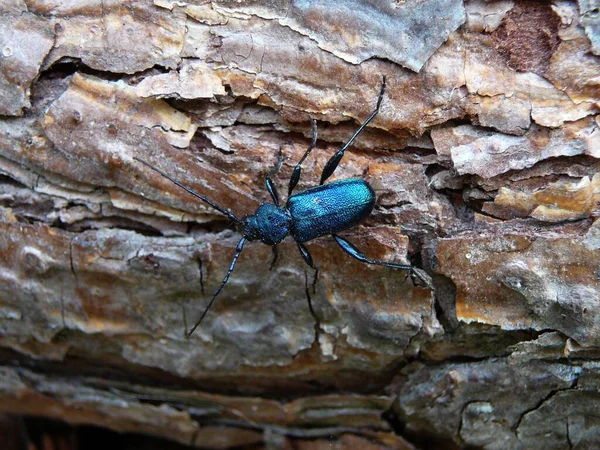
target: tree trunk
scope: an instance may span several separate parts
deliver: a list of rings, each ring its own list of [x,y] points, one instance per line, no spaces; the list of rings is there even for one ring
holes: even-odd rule
[[[540,449],[595,448],[600,442],[600,307],[600,86],[600,22],[596,0],[546,2],[461,0],[377,2],[368,0],[196,2],[157,0],[49,2],[9,0],[0,5],[0,230],[0,410],[11,414],[34,415],[162,437],[196,447],[219,448],[490,448]],[[344,253],[329,236],[306,243],[320,274],[316,281],[290,238],[278,246],[280,256],[272,271],[269,245],[247,243],[225,288],[191,339],[184,338],[227,272],[240,236],[227,219],[133,158],[142,158],[241,218],[270,200],[264,182],[282,154],[283,166],[274,179],[284,202],[292,170],[311,142],[311,117],[318,121],[318,144],[303,164],[297,192],[318,184],[324,166],[375,107],[384,75],[388,81],[379,114],[348,150],[331,180],[358,177],[369,181],[378,198],[373,214],[361,225],[341,233],[371,258],[416,266],[434,277],[431,289],[401,271],[363,264]]]

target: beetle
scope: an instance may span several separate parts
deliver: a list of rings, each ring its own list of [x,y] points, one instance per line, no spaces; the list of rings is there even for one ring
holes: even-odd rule
[[[360,223],[370,215],[375,205],[375,192],[368,182],[359,178],[345,179],[325,184],[326,180],[334,173],[346,151],[365,128],[378,114],[385,93],[386,79],[384,75],[376,107],[350,138],[327,162],[322,172],[319,185],[295,194],[293,192],[300,178],[303,163],[317,144],[317,131],[316,120],[311,118],[313,140],[293,170],[288,187],[288,197],[285,206],[281,207],[277,189],[271,177],[281,168],[281,152],[275,170],[267,175],[265,185],[274,203],[260,204],[254,214],[239,218],[228,209],[224,208],[176,180],[165,172],[140,158],[133,158],[166,178],[179,187],[226,216],[234,222],[242,235],[236,247],[235,253],[225,276],[198,320],[186,335],[188,339],[201,323],[231,275],[246,241],[259,241],[272,247],[273,255],[271,269],[277,260],[277,245],[290,234],[294,239],[304,261],[318,274],[318,269],[304,243],[319,237],[331,235],[344,252],[364,263],[383,266],[394,269],[407,270],[418,277],[427,287],[431,286],[426,273],[409,265],[370,259],[351,243],[337,234]]]

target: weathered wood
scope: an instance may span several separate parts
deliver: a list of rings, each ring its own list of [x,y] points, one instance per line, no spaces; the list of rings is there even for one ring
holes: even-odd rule
[[[331,448],[385,448],[593,448],[599,442],[596,418],[600,352],[600,159],[600,68],[597,1],[553,2],[432,0],[428,2],[314,1],[178,2],[167,0],[49,2],[9,0],[0,7],[0,411],[38,416],[163,437],[197,447]],[[379,196],[373,216],[346,236],[372,258],[415,264],[434,276],[435,292],[415,285],[403,273],[363,265],[341,252],[330,238],[307,243],[320,272],[309,310],[305,289],[306,268],[293,242],[283,242],[277,266],[269,272],[270,247],[247,245],[227,286],[193,338],[185,340],[185,328],[204,308],[201,279],[208,295],[224,276],[238,238],[225,219],[132,158],[145,159],[241,217],[269,199],[263,183],[282,150],[285,162],[276,179],[283,194],[293,168],[311,140],[310,116],[319,123],[319,145],[305,162],[298,190],[317,184],[324,164],[375,106],[383,74],[388,86],[379,115],[346,154],[334,178],[364,177]]]

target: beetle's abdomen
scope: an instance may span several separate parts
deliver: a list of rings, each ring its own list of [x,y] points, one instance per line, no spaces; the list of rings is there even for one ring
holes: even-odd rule
[[[375,193],[368,183],[361,179],[347,179],[309,189],[294,195],[288,199],[286,206],[293,219],[291,233],[297,242],[305,242],[320,236],[327,235],[341,231],[356,225],[368,217],[372,210],[375,202]]]

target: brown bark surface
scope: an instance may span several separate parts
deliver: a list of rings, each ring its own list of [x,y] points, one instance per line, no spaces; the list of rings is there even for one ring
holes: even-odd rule
[[[195,447],[307,449],[434,448],[536,449],[597,448],[600,442],[600,129],[600,4],[593,0],[543,2],[462,0],[400,1],[266,1],[76,0],[68,2],[9,0],[0,7],[0,412],[41,416],[165,438]],[[321,272],[308,305],[306,287],[307,268],[291,239],[280,244],[278,264],[270,271],[271,248],[247,243],[229,282],[197,332],[187,340],[183,331],[198,317],[228,268],[240,234],[220,215],[135,160],[134,156],[148,161],[241,217],[270,200],[263,182],[282,152],[283,167],[275,179],[282,197],[293,168],[311,141],[310,116],[318,120],[319,144],[305,162],[298,190],[316,185],[326,162],[374,108],[384,74],[388,85],[379,114],[346,154],[332,179],[364,177],[377,192],[376,210],[363,224],[342,234],[372,258],[413,264],[433,276],[433,290],[415,284],[405,273],[363,264],[344,254],[328,236],[306,244]]]

